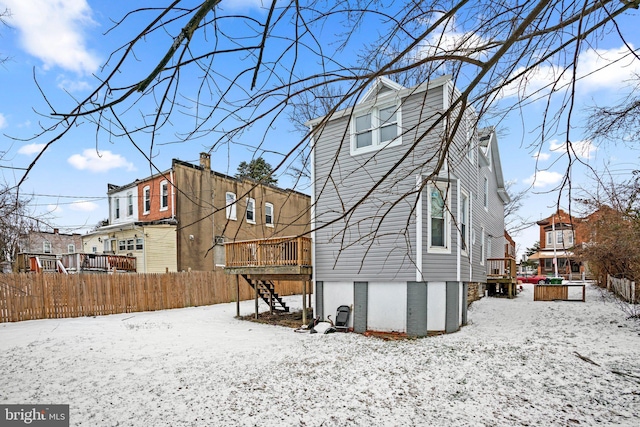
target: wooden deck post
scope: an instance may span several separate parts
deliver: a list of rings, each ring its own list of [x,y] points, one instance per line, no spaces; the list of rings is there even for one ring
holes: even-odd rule
[[[256,321],[258,319],[259,301],[258,299],[259,295],[258,287],[258,283],[255,283],[255,317]]]
[[[306,299],[306,295],[307,281],[305,280],[303,281],[302,294],[302,300],[303,304],[302,313],[302,320],[303,324],[307,324],[306,307],[307,309]]]
[[[239,275],[235,275],[235,284],[236,308],[236,317],[240,318],[240,294],[239,279]]]

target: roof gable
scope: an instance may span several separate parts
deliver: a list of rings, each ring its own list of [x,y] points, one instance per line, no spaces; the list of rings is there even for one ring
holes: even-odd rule
[[[371,86],[364,96],[357,104],[365,103],[390,92],[397,92],[405,88],[405,87],[385,77],[377,77],[375,84]]]

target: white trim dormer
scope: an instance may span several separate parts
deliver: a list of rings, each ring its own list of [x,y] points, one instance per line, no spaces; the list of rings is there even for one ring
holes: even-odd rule
[[[407,88],[385,77],[377,77],[374,85],[369,88],[362,99],[357,103],[360,104],[365,103],[369,101],[374,101],[380,94],[385,95],[384,91],[385,92],[391,91],[396,92]]]

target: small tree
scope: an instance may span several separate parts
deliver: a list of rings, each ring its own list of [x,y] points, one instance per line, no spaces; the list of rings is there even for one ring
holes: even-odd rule
[[[266,184],[277,185],[277,179],[273,177],[273,169],[271,165],[265,161],[261,156],[252,160],[248,164],[246,161],[242,161],[237,168],[236,178],[248,178]]]
[[[536,241],[533,246],[526,248],[525,253],[527,259],[522,261],[521,264],[524,267],[537,268],[538,266],[538,261],[529,259],[530,256],[539,251],[540,247],[540,242]]]

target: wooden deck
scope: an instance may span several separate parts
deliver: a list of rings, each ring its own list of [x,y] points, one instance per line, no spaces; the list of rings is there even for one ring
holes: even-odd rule
[[[267,276],[271,280],[310,280],[312,272],[311,239],[304,237],[288,237],[282,238],[262,239],[225,243],[225,272],[229,274],[241,274],[256,278]]]
[[[517,275],[515,258],[511,257],[506,257],[504,258],[491,258],[487,259],[487,287],[489,296],[500,295],[505,295],[510,298],[514,298],[517,293]]]
[[[277,293],[273,281],[285,280],[290,281],[301,281],[303,292],[302,299],[303,303],[302,318],[303,325],[307,320],[306,312],[310,302],[312,271],[312,242],[310,238],[304,237],[284,237],[280,238],[260,239],[225,243],[225,273],[235,275],[237,291],[239,295],[240,276],[255,290],[255,317],[258,318],[258,299],[261,298],[269,305],[271,310],[289,311]],[[238,301],[236,310],[239,317],[240,313]]]
[[[53,254],[20,253],[18,256],[18,272],[55,273],[105,272],[136,272],[136,258],[122,255],[83,253],[77,253],[57,255]]]

